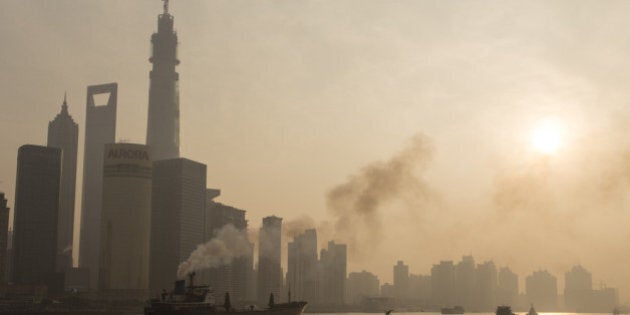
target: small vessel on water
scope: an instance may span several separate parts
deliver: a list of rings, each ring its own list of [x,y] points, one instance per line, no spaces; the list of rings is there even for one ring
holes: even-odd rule
[[[453,306],[455,307],[447,308],[442,308],[441,310],[441,314],[464,314],[465,312],[464,308],[461,306]]]
[[[221,313],[229,313],[237,315],[301,315],[306,307],[307,302],[303,301],[290,302],[286,303],[274,303],[273,293],[270,296],[268,307],[261,309],[257,309],[253,305],[245,309],[236,309],[232,307],[228,293],[225,294],[224,304],[220,305],[211,302],[209,286],[205,285],[195,286],[193,282],[195,274],[189,274],[190,282],[187,287],[184,279],[176,281],[174,290],[169,293],[167,292],[162,293],[161,299],[150,299],[144,309],[144,315],[213,315]]]
[[[533,304],[531,304],[530,308],[527,314],[528,315],[538,315],[538,314],[534,308]]]
[[[498,306],[496,311],[496,315],[515,315],[517,314],[513,313],[510,306]]]

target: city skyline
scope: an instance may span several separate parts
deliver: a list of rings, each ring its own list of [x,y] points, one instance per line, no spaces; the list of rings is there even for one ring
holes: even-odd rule
[[[630,51],[623,43],[628,25],[621,13],[629,10],[623,2],[610,1],[608,7],[584,2],[510,4],[488,1],[465,4],[450,2],[437,6],[427,2],[401,2],[395,5],[344,3],[198,2],[173,2],[170,10],[176,18],[181,80],[181,155],[208,165],[208,187],[222,189],[221,202],[247,210],[251,231],[259,230],[261,218],[277,214],[285,224],[318,228],[319,240],[348,243],[348,271],[367,269],[384,276],[398,258],[421,270],[429,270],[433,261],[458,257],[464,251],[514,268],[520,275],[545,265],[556,274],[577,263],[585,264],[605,282],[627,294],[626,254],[620,254],[627,237],[623,222],[630,220],[625,156],[630,138],[625,135],[630,67],[623,59]],[[150,34],[155,32],[155,18],[163,5],[158,1],[84,3],[67,0],[56,2],[8,2],[0,18],[0,38],[7,42],[7,63],[3,65],[1,92],[6,95],[2,131],[5,136],[0,157],[1,187],[13,206],[17,147],[25,143],[45,143],[45,125],[57,113],[61,93],[67,89],[69,110],[79,125],[79,161],[83,161],[85,120],[82,100],[85,87],[104,82],[119,82],[116,141],[144,143],[147,113]],[[345,205],[359,203],[367,192],[377,199],[365,220],[357,220],[357,230],[341,231],[337,225],[356,213]],[[43,53],[35,50],[29,34],[41,31],[38,42],[52,47]],[[540,141],[536,130],[556,132],[563,140]],[[373,247],[380,253],[365,266],[361,261]],[[587,34],[585,43],[576,40],[575,29]],[[387,173],[387,166],[401,166],[401,173]],[[378,185],[382,180],[399,190],[390,190]],[[75,217],[75,245],[78,235],[79,218]],[[497,5],[497,11],[485,11],[487,4]],[[397,229],[389,228],[395,223],[408,223]],[[85,23],[88,27],[77,29],[75,23]],[[27,16],[26,23],[15,20]]]

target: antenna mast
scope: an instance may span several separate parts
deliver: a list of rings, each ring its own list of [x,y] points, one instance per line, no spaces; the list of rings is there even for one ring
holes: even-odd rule
[[[169,0],[161,0],[165,3],[163,4],[164,14],[168,14],[168,12]]]

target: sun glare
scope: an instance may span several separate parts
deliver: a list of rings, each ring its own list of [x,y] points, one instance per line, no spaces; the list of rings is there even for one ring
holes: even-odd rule
[[[542,120],[535,126],[531,136],[531,141],[534,149],[541,153],[549,155],[555,154],[561,146],[564,134],[564,129],[561,122],[556,119],[547,118],[547,119]]]

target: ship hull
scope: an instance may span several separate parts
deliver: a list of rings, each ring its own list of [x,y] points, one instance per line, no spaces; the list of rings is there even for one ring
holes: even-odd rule
[[[234,310],[227,312],[220,307],[218,307],[206,304],[186,303],[159,303],[146,307],[144,311],[144,315],[229,315],[302,315],[303,312],[306,306],[306,302],[292,302],[294,303],[280,304],[273,307],[273,308],[261,310]]]

